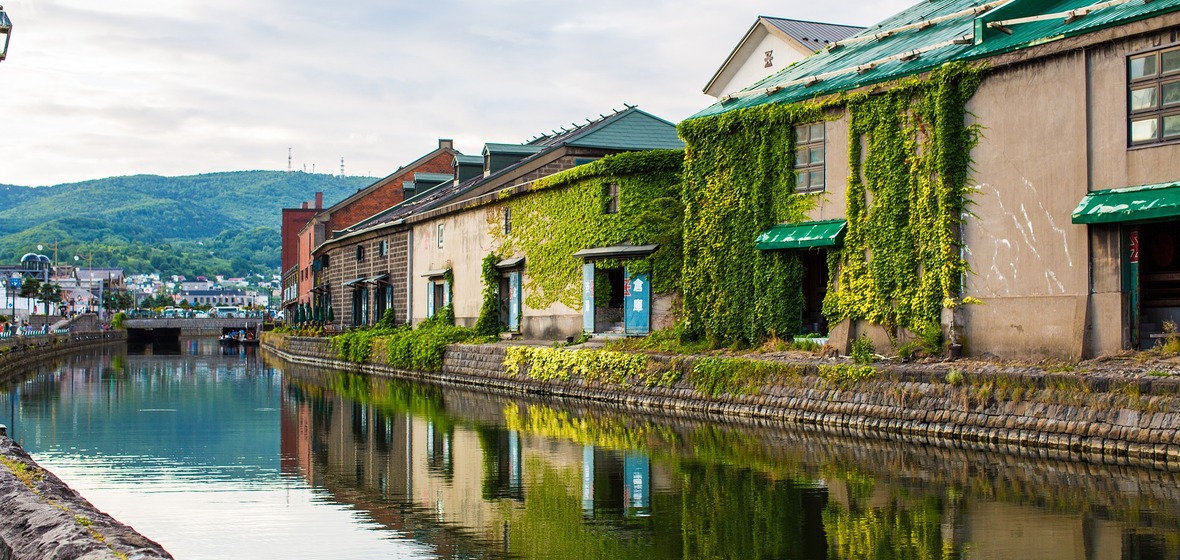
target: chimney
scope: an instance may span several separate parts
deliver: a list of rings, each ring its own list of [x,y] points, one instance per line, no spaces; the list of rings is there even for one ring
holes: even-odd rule
[[[323,208],[323,191],[319,191],[315,193],[315,209],[319,210]]]
[[[439,139],[438,142],[439,149],[453,149],[453,139]]]
[[[307,201],[303,201],[302,204],[302,209],[308,209],[308,203]]]

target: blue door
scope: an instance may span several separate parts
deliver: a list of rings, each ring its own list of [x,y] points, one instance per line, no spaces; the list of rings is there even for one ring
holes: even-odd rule
[[[628,334],[648,334],[650,330],[650,306],[651,300],[650,273],[639,273],[633,274],[625,270],[624,301],[624,332]]]
[[[520,270],[515,270],[508,273],[509,282],[508,330],[514,332],[519,332],[522,306],[521,300],[522,296],[521,278],[522,274]]]
[[[592,262],[584,264],[583,271],[583,330],[587,333],[593,333],[595,329],[595,303],[594,292],[595,270],[595,265]]]

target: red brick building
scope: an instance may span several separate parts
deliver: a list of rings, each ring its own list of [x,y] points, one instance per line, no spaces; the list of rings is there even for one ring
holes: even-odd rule
[[[314,271],[318,265],[311,254],[319,245],[332,238],[334,233],[367,219],[401,202],[417,189],[423,189],[452,178],[452,164],[456,153],[451,139],[439,139],[436,149],[401,167],[391,174],[328,208],[319,211],[306,221],[293,237],[293,265],[287,265],[288,239],[284,229],[283,242],[283,308],[290,308],[296,303],[313,304]]]
[[[297,279],[299,259],[299,236],[304,227],[322,210],[323,200],[323,192],[315,192],[315,198],[314,207],[309,207],[309,202],[304,202],[301,208],[282,208],[281,235],[281,267],[282,281],[281,304],[284,308],[294,303],[298,295],[297,288]]]

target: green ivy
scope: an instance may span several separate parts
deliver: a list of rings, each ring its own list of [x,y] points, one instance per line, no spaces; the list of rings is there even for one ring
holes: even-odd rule
[[[521,346],[506,347],[504,363],[506,373],[511,376],[526,375],[530,378],[545,381],[556,379],[566,381],[578,377],[586,382],[600,382],[627,387],[637,384],[648,385],[648,359],[645,355],[601,350],[565,350],[552,348]]]
[[[711,397],[717,397],[724,394],[745,395],[758,395],[771,377],[788,378],[798,378],[802,376],[803,370],[800,365],[741,358],[722,358],[704,357],[694,361],[688,380],[699,393]]]
[[[405,326],[389,329],[379,328],[357,329],[332,337],[331,344],[342,360],[357,363],[367,363],[373,361],[375,356],[384,356],[385,365],[396,368],[417,371],[437,371],[442,368],[444,354],[447,346],[455,343],[482,340],[473,329],[433,322],[422,321],[416,329]]]
[[[823,101],[764,105],[682,122],[678,131],[687,144],[684,171],[684,263],[683,288],[686,335],[716,344],[753,345],[771,336],[789,337],[799,331],[803,304],[801,286],[804,268],[793,251],[756,251],[752,240],[773,224],[804,222],[822,194],[794,194],[794,126],[847,115],[850,124],[847,205],[848,232],[842,249],[829,252],[830,274],[839,280],[823,302],[824,315],[831,321],[863,319],[886,326],[894,333],[901,326],[930,339],[939,336],[941,306],[959,302],[961,276],[969,270],[959,253],[958,229],[966,198],[970,153],[978,138],[978,128],[965,125],[965,105],[980,83],[982,68],[954,62],[932,72],[927,79],[908,78],[878,92],[836,96]]]
[[[801,222],[817,200],[817,195],[794,195],[794,125],[824,120],[828,105],[802,103],[789,105],[774,104],[733,111],[713,117],[683,121],[678,131],[686,143],[684,202],[684,250],[683,289],[686,332],[690,337],[709,340],[715,343],[755,343],[772,334],[787,337],[799,331],[801,324],[802,295],[799,289],[803,271],[800,261],[793,253],[757,251],[752,241],[769,226],[781,222]]]
[[[582,304],[582,260],[573,256],[578,250],[624,243],[640,244],[659,244],[659,249],[648,259],[655,293],[665,293],[678,290],[682,259],[682,230],[683,216],[680,188],[684,152],[679,150],[656,150],[617,154],[535,181],[526,193],[504,198],[500,207],[512,209],[511,233],[505,234],[502,225],[502,211],[489,213],[488,224],[491,235],[500,242],[500,253],[525,256],[529,272],[524,281],[525,304],[533,308],[542,309],[559,302],[573,309],[580,309]],[[604,192],[610,184],[619,184],[619,207],[617,213],[605,214]],[[629,267],[638,263],[628,260]]]
[[[482,296],[483,300],[479,316],[474,327],[477,334],[481,336],[496,336],[503,330],[499,315],[499,296],[498,291],[500,275],[496,265],[500,259],[496,253],[490,253],[482,260],[481,271],[481,278],[483,285]]]
[[[884,326],[895,335],[901,327],[917,333],[929,342],[936,342],[940,335],[941,311],[945,304],[955,305],[961,293],[961,278],[970,271],[960,253],[959,229],[968,195],[967,177],[971,163],[970,154],[980,135],[977,127],[965,125],[965,106],[981,82],[982,68],[953,62],[932,72],[927,80],[907,79],[886,92],[858,98],[847,106],[850,117],[850,174],[847,191],[848,229],[843,248],[828,261],[838,282],[824,300],[824,314],[831,320],[865,320]]]

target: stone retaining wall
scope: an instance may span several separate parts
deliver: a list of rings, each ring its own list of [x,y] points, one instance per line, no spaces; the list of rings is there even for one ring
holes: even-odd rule
[[[263,341],[267,348],[291,361],[457,385],[478,386],[498,392],[531,394],[604,402],[644,410],[661,410],[713,416],[720,421],[736,418],[765,419],[812,427],[833,433],[1023,454],[1033,454],[1116,464],[1133,464],[1180,470],[1180,386],[1172,379],[1140,380],[1122,383],[1100,377],[1087,379],[1085,387],[1076,385],[1078,377],[1057,374],[979,377],[954,385],[936,373],[901,367],[885,368],[873,379],[845,385],[833,384],[819,377],[816,364],[803,364],[803,376],[770,381],[757,395],[724,395],[715,399],[704,396],[683,380],[670,387],[632,387],[558,380],[542,381],[505,374],[503,345],[453,345],[448,349],[441,373],[406,372],[374,364],[357,364],[339,361],[326,339],[275,337]]]

